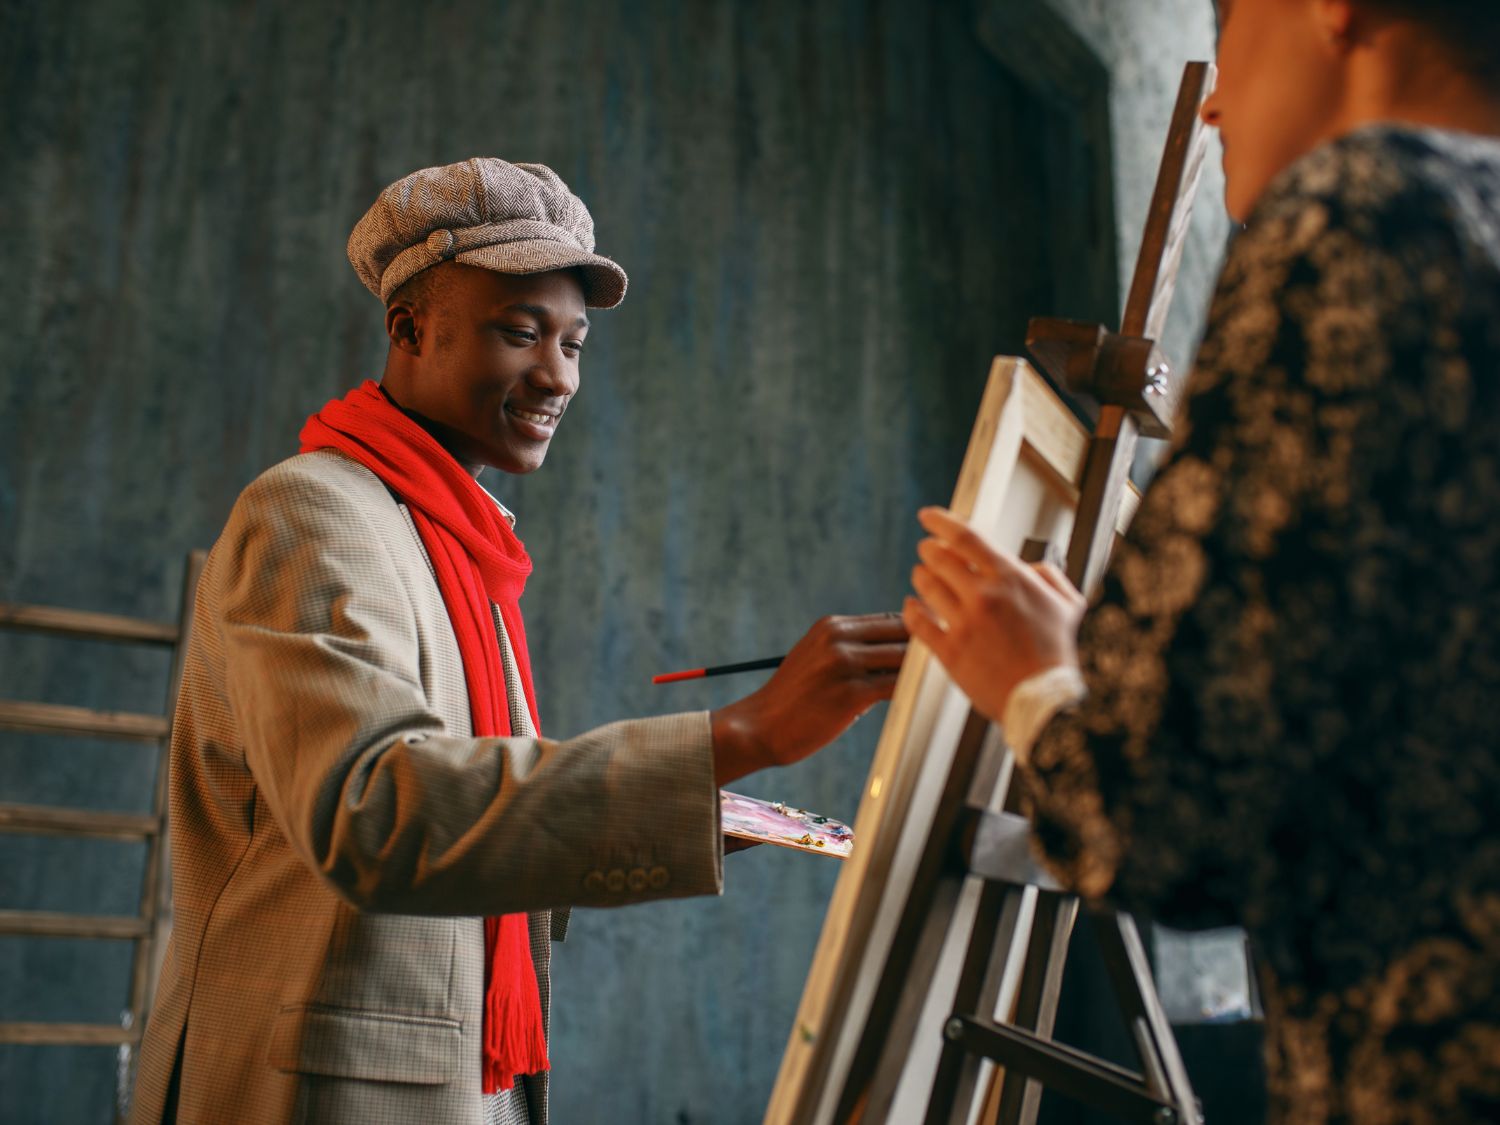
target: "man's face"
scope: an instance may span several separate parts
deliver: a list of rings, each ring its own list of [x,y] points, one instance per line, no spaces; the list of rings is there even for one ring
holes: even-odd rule
[[[509,473],[528,473],[540,467],[563,413],[579,387],[579,358],[588,329],[582,285],[570,270],[512,276],[481,268],[446,263],[436,267],[445,273],[431,298],[410,312],[416,350],[395,341],[411,357],[410,374],[397,397],[402,406],[436,423],[444,432],[439,436],[461,462],[487,465]],[[395,340],[401,328],[394,304],[387,320]]]
[[[1327,0],[1219,0],[1221,31],[1218,53],[1218,84],[1202,110],[1205,121],[1218,128],[1223,142],[1227,208],[1233,218],[1243,221],[1273,178],[1291,163],[1332,135],[1342,93],[1339,57],[1329,33],[1330,21],[1344,5]]]

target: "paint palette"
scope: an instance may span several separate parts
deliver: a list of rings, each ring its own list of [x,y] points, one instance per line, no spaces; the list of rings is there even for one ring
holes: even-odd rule
[[[845,823],[778,802],[770,802],[721,790],[721,813],[723,833],[727,836],[845,859],[852,853],[853,832]]]

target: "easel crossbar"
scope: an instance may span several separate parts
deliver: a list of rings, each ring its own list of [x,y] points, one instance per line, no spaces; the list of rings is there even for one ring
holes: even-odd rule
[[[1008,1025],[970,1016],[955,1016],[945,1028],[945,1037],[970,1053],[984,1056],[1003,1066],[1008,1074],[1028,1077],[1071,1098],[1127,1120],[1160,1125],[1171,1125],[1179,1119],[1175,1106],[1149,1092],[1142,1075],[1057,1042]]]

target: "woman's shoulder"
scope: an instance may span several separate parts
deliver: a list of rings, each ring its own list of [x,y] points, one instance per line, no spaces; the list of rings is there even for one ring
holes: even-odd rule
[[[1247,221],[1247,229],[1284,226],[1290,216],[1300,216],[1306,229],[1308,211],[1321,215],[1329,227],[1349,227],[1352,233],[1387,242],[1405,230],[1438,225],[1481,236],[1494,226],[1495,209],[1500,206],[1500,138],[1397,123],[1367,125],[1320,146],[1293,163],[1273,181]]]
[[[1500,139],[1393,123],[1362,128],[1318,147],[1289,166],[1268,187],[1235,240],[1221,276],[1220,295],[1243,290],[1279,292],[1283,300],[1290,299],[1289,281],[1299,273],[1376,277],[1402,273],[1467,275],[1496,300],[1500,296]]]
[[[1359,130],[1317,148],[1283,172],[1263,194],[1225,260],[1199,360],[1200,385],[1207,386],[1214,370],[1258,369],[1270,362],[1273,347],[1292,346],[1289,362],[1315,382],[1320,370],[1341,381],[1360,364],[1372,373],[1383,366],[1371,357],[1398,346],[1427,347],[1438,323],[1500,321],[1500,140],[1397,125],[1382,125]],[[1369,355],[1345,356],[1332,344],[1357,341]]]

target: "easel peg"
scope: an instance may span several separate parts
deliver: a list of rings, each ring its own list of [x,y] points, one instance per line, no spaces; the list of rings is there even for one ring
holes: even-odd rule
[[[1113,332],[1101,325],[1058,318],[1033,318],[1029,323],[1026,343],[1033,356],[1054,381],[1074,393],[1088,396],[1103,406],[1122,406],[1136,421],[1143,437],[1169,438],[1179,396],[1171,378],[1171,364],[1154,340]]]

